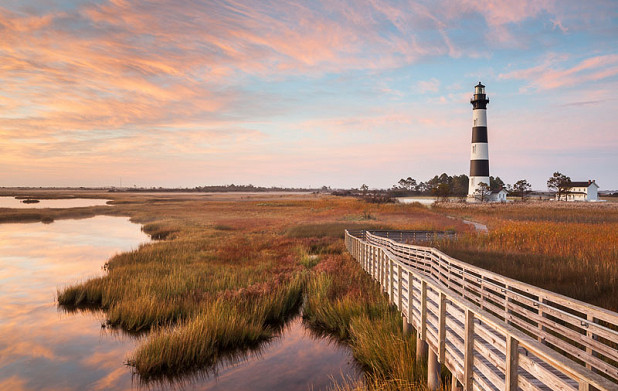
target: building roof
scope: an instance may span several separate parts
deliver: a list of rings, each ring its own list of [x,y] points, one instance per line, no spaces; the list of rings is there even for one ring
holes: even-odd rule
[[[574,181],[570,183],[571,187],[588,187],[593,184],[598,187],[599,187],[595,182],[594,180],[590,181],[590,180],[588,181]]]

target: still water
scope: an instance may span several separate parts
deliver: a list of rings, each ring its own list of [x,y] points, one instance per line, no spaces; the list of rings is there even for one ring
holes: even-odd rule
[[[346,347],[313,336],[302,324],[299,317],[290,322],[281,335],[263,346],[259,353],[252,353],[217,370],[216,376],[195,376],[179,383],[141,386],[124,362],[141,340],[118,331],[100,328],[105,318],[101,312],[84,312],[68,314],[56,308],[55,297],[57,288],[103,274],[101,266],[115,253],[133,249],[150,240],[137,225],[122,217],[98,216],[83,220],[60,220],[50,224],[0,224],[0,390],[124,390],[137,389],[230,390],[306,390],[312,386],[316,390],[326,387],[341,377],[357,378],[359,374]]]
[[[38,203],[23,203],[22,200],[7,196],[0,196],[0,208],[11,208],[15,209],[36,208],[38,209],[43,208],[62,208],[85,207],[106,205],[109,200],[101,199],[74,198],[72,199],[40,199]]]
[[[435,198],[421,197],[397,197],[397,201],[401,203],[407,204],[417,202],[423,205],[432,205],[436,200]]]

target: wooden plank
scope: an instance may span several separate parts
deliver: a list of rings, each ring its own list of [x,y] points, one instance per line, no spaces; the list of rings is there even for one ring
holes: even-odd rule
[[[492,391],[495,389],[491,383],[478,368],[474,372],[471,381],[473,384],[473,391]],[[465,385],[464,388],[465,391]]]
[[[568,345],[560,344],[561,340],[554,336],[543,332],[542,336],[547,343],[554,345],[568,353],[580,359],[585,363],[589,364],[591,367],[604,374],[618,381],[618,369],[606,362],[584,351]]]
[[[565,379],[555,374],[551,371],[545,368],[538,362],[523,354],[518,354],[518,365],[521,367],[552,390],[559,391],[567,391],[575,389]]]
[[[530,379],[525,376],[521,376],[521,373],[519,377],[518,386],[519,388],[515,390],[530,391],[537,391],[541,389],[541,388],[536,386]]]
[[[439,344],[438,335],[438,330],[433,327],[434,326],[432,322],[428,322],[427,324],[426,331],[426,337],[425,342],[426,342],[432,347],[433,347],[434,352],[438,350],[438,342]]]
[[[525,292],[550,300],[562,305],[576,310],[583,313],[591,313],[596,317],[614,325],[618,325],[618,314],[608,310],[598,307],[561,295],[511,279],[489,271],[476,267],[470,265],[449,256],[435,249],[431,249],[432,253],[448,261],[452,264],[457,265],[468,271],[481,274],[486,278],[490,278],[505,284],[510,285]]]
[[[503,352],[506,350],[505,336],[498,334],[498,332],[485,323],[479,321],[475,326],[475,333],[481,337],[495,348],[496,348]]]
[[[456,348],[459,353],[463,356],[463,354],[465,350],[465,346],[464,341],[462,337],[463,334],[459,335],[455,333],[451,330],[447,328],[446,336],[447,335],[445,346],[449,345],[449,344]],[[463,364],[462,367],[463,369]]]
[[[581,343],[586,347],[591,347],[590,340],[585,339],[583,335],[557,324],[551,320],[547,319],[539,323],[558,333],[562,337],[558,337],[546,331],[534,328],[528,323],[510,314],[510,320],[519,326],[536,335],[547,342],[568,353],[580,359],[589,365],[593,365],[602,372],[615,379],[618,380],[618,369],[610,364],[600,359],[586,350],[574,345],[564,338],[569,338],[573,341]],[[615,357],[615,353],[611,351],[609,347],[604,345],[600,346],[595,346],[594,349],[604,352],[606,356],[611,358]]]
[[[456,335],[463,341],[463,337],[465,332],[464,325],[463,323],[456,322],[452,317],[448,316],[447,315],[445,325],[446,323],[446,328],[452,332]]]
[[[488,344],[486,342],[479,339],[478,334],[475,339],[474,346],[475,351],[479,354],[491,364],[496,370],[502,374],[504,374],[506,370],[505,358],[504,353],[499,351]]]
[[[475,372],[480,372],[484,377],[489,384],[494,387],[498,389],[504,389],[504,381],[499,375],[495,373],[493,368],[489,365],[490,363],[486,358],[480,355],[476,354],[474,358],[474,364]]]
[[[618,331],[607,328],[594,322],[590,322],[587,318],[585,321],[574,317],[558,309],[545,305],[544,310],[545,313],[568,323],[574,326],[582,328],[582,336],[583,334],[583,329],[590,333],[604,338],[610,341],[618,341]],[[584,340],[589,340],[594,349],[597,346],[608,346],[599,341],[592,339],[584,338]],[[583,327],[582,324],[584,324],[588,327]],[[595,319],[593,315],[589,315]]]
[[[420,280],[425,289],[424,311],[420,311],[412,310],[414,319],[414,312],[418,313],[419,320],[424,319],[425,334],[429,333],[439,341],[441,332],[441,310],[440,305],[442,294],[446,295],[446,298],[458,303],[454,308],[460,305],[458,297],[451,297],[452,292],[447,294],[439,285],[435,285],[431,276],[445,284],[453,287],[452,291],[455,293],[458,287],[456,282],[463,280],[462,282],[470,287],[468,292],[464,288],[461,292],[457,293],[459,297],[464,296],[463,300],[473,301],[480,301],[474,298],[479,295],[483,297],[483,306],[488,299],[493,300],[499,300],[500,294],[496,292],[500,288],[496,288],[496,284],[509,282],[510,279],[501,278],[489,272],[485,274],[481,274],[473,268],[462,266],[461,269],[465,278],[459,278],[459,274],[457,271],[457,262],[452,262],[453,259],[445,255],[443,261],[439,252],[425,251],[421,247],[415,246],[408,246],[407,250],[393,245],[391,239],[380,241],[386,246],[396,252],[403,257],[410,258],[409,262],[418,266],[408,266],[397,259],[389,256],[392,261],[389,266],[382,264],[382,273],[385,274],[385,267],[392,269],[392,262],[398,265],[397,280],[397,284],[400,290],[404,285],[402,275],[399,270],[399,266],[403,269],[418,267],[429,272],[428,280],[422,274]],[[575,323],[574,325],[578,330],[584,325],[589,326],[581,334],[551,319],[544,318],[538,315],[541,311],[541,307],[535,311],[535,306],[523,307],[519,304],[529,305],[530,301],[534,301],[534,298],[526,297],[523,293],[532,295],[535,289],[529,289],[522,283],[515,282],[515,283],[508,285],[512,288],[504,288],[508,295],[513,301],[508,305],[518,314],[527,318],[533,318],[534,326],[513,314],[509,319],[519,323],[521,327],[536,335],[543,330],[538,328],[539,323],[544,327],[555,327],[567,333],[572,338],[576,338],[581,335],[584,343],[580,340],[575,341],[586,347],[578,350],[583,354],[590,357],[592,352],[599,353],[594,351],[597,346],[601,346],[601,348],[610,349],[611,347],[601,343],[603,339],[596,339],[593,337],[596,333],[591,330],[601,327],[601,332],[605,332],[611,338],[602,338],[612,341],[616,340],[615,336],[618,334],[612,330],[605,327],[604,324],[594,324],[594,315],[591,321],[585,318],[585,311],[581,311],[584,317],[580,325],[575,324],[580,319],[579,315],[568,312],[562,308],[570,309],[574,307],[565,307],[565,304],[561,303],[559,295],[554,296],[550,293],[549,297],[540,295],[538,300],[547,300],[548,302],[542,309],[545,313],[552,311],[559,315],[554,318],[569,323]],[[562,360],[560,355],[554,353],[550,350],[543,350],[542,345],[535,345],[524,335],[514,329],[508,333],[512,332],[521,334],[517,339],[520,345],[528,348],[532,347],[534,354],[551,365],[552,367],[567,371],[570,376],[575,376],[586,388],[590,384],[594,384],[596,388],[606,390],[615,389],[608,382],[575,363]],[[452,346],[453,351],[457,350],[455,345],[449,343],[449,337],[456,339],[453,333],[449,332],[449,323],[457,327],[457,315],[458,311],[453,311],[453,320],[449,322],[451,316],[448,309],[449,305],[445,305],[447,309],[444,318],[444,327],[445,349],[443,354],[444,362],[449,361],[446,359],[452,356],[448,348]],[[492,333],[491,328],[486,330],[481,330],[484,326],[478,325],[478,332],[480,339],[491,338]],[[498,325],[499,319],[485,313],[481,310],[482,315],[480,319],[489,320],[491,325]],[[495,360],[491,355],[491,348],[482,352],[479,344],[475,340],[476,349],[490,358],[486,361],[493,364]],[[474,305],[463,304],[463,308],[466,308],[465,325],[470,326],[467,321],[470,314],[470,310],[474,311]],[[524,390],[529,384],[537,384],[533,381],[522,380],[522,376],[520,376],[519,387]],[[414,283],[410,291],[411,300],[404,302],[410,307],[414,305],[414,291],[419,291],[414,289]],[[390,289],[393,290],[395,274],[389,274],[391,278],[390,283]],[[435,300],[431,300],[434,293],[433,291],[440,293],[440,299]],[[618,319],[612,312],[607,312],[601,315],[613,317]],[[563,346],[567,346],[573,349],[578,349],[578,347],[563,342]],[[416,251],[419,259],[414,259],[409,255]],[[398,293],[398,300],[403,304],[402,294]],[[506,326],[497,326],[502,330],[513,328]],[[464,350],[471,348],[465,342],[464,337]],[[553,307],[553,303],[564,306],[561,308]],[[573,388],[575,383],[571,381],[567,383]],[[448,267],[445,267],[444,262],[451,262]],[[616,324],[601,318],[605,322],[612,324]],[[482,277],[481,281],[473,279],[478,277]],[[478,388],[478,386],[472,383],[472,388]],[[477,318],[477,313],[473,312],[473,317]],[[431,290],[427,296],[427,288]],[[522,293],[517,292],[512,289],[520,290]],[[551,323],[547,326],[544,326],[547,322]],[[472,349],[474,352],[475,348],[473,343]],[[379,254],[382,258],[382,249]],[[438,254],[437,258],[431,256]],[[567,319],[569,320],[562,320],[561,317]],[[612,351],[608,350],[611,356]],[[367,237],[372,234],[367,233]],[[392,293],[390,297],[395,297]],[[434,301],[439,302],[434,305]],[[418,303],[422,307],[423,303]],[[531,327],[535,329],[533,333]],[[523,341],[518,339],[523,337]],[[355,243],[353,240],[349,243]],[[474,324],[471,327],[476,328]],[[466,332],[465,336],[469,337]],[[481,286],[477,286],[480,282]],[[540,288],[539,291],[544,292]],[[570,300],[568,304],[572,304]],[[485,332],[485,336],[481,334]],[[546,366],[549,364],[542,364]]]

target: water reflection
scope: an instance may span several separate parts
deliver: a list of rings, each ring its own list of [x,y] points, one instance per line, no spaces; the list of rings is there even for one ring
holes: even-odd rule
[[[57,310],[55,303],[56,288],[64,284],[79,281],[102,274],[101,265],[115,253],[129,250],[148,240],[138,225],[130,223],[127,218],[100,216],[85,220],[62,220],[48,226],[40,223],[26,224],[0,224],[0,389],[21,390],[31,389],[44,390],[71,389],[131,389],[131,373],[123,363],[128,352],[132,351],[136,343],[131,337],[101,330],[103,315],[99,313],[66,314]]]
[[[7,196],[0,196],[0,208],[12,208],[17,209],[34,208],[38,209],[45,208],[71,208],[80,207],[101,206],[106,205],[109,200],[101,199],[87,199],[83,198],[63,199],[40,199],[38,203],[23,203],[22,200]]]
[[[212,378],[206,384],[205,389],[214,391],[223,390],[254,390],[258,391],[285,390],[308,390],[310,384],[314,390],[324,389],[332,385],[333,381],[340,382],[344,379],[355,379],[359,377],[359,373],[348,350],[340,346],[334,341],[319,337],[303,326],[301,318],[297,317],[288,324],[281,338],[275,340],[265,349],[260,352],[260,359],[249,359],[219,371],[217,378]]]
[[[149,240],[138,226],[121,217],[98,216],[87,220],[60,220],[49,226],[41,223],[0,225],[0,390],[126,390],[140,388],[151,390],[166,389],[201,390],[292,390],[323,389],[342,377],[357,378],[359,374],[348,350],[305,329],[299,316],[287,324],[279,337],[253,351],[233,355],[224,360],[222,365],[185,378],[179,381],[144,385],[132,377],[131,370],[124,363],[142,337],[131,336],[113,329],[101,328],[106,319],[101,312],[88,310],[68,312],[57,309],[55,302],[56,288],[103,274],[101,267],[114,253],[129,250]]]
[[[398,197],[396,198],[399,203],[408,204],[417,202],[423,205],[430,206],[437,200],[435,198],[419,197]]]
[[[161,379],[142,386],[149,388],[162,388],[171,387],[175,389],[219,391],[227,390],[248,391],[303,390],[322,390],[330,388],[334,383],[341,383],[345,380],[355,380],[361,377],[361,373],[348,348],[329,338],[325,338],[305,327],[300,316],[296,316],[283,327],[279,336],[268,342],[260,344],[256,348],[233,352],[220,359],[218,365],[179,378]]]

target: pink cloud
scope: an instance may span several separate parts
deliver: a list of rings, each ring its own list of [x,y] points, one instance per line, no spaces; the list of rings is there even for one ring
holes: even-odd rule
[[[516,79],[527,80],[528,84],[527,88],[544,89],[552,89],[562,87],[567,87],[602,80],[614,76],[618,74],[618,55],[601,55],[585,59],[572,66],[566,67],[562,64],[567,58],[563,56],[562,57],[550,56],[541,64],[530,68],[512,71],[504,74],[500,74],[498,78],[505,79]]]

